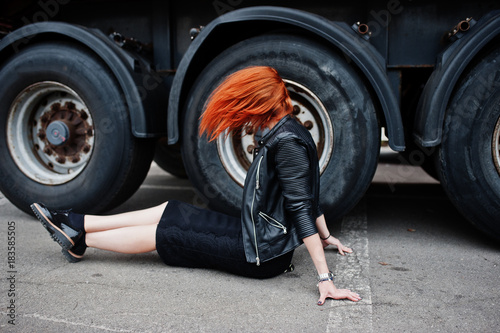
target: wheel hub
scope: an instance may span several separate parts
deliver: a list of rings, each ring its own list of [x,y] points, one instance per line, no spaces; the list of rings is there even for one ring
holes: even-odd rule
[[[41,115],[40,120],[41,125],[38,131],[37,136],[43,143],[45,147],[42,151],[49,156],[55,154],[57,163],[64,164],[67,160],[71,163],[76,163],[80,161],[81,155],[89,152],[90,147],[87,142],[93,133],[91,126],[86,122],[87,114],[77,109],[74,103],[70,102],[66,102],[62,107],[59,103],[53,103],[47,111]]]
[[[327,110],[317,96],[310,90],[298,83],[284,79],[291,98],[293,106],[293,114],[306,128],[310,132],[317,147],[320,171],[321,174],[326,168],[333,152],[333,127]],[[253,150],[258,144],[254,133],[247,133],[243,131],[227,136],[224,132],[217,140],[217,145],[220,158],[224,167],[233,180],[241,186],[243,186],[247,172],[253,159]]]
[[[21,171],[27,176],[33,180],[43,184],[52,185],[63,184],[75,178],[86,166],[90,160],[94,144],[93,120],[87,107],[77,93],[70,88],[57,82],[45,81],[30,86],[23,90],[14,100],[10,110],[7,127],[8,146],[13,159]]]
[[[59,121],[57,121],[50,123],[50,124],[47,128],[47,138],[50,143],[55,146],[59,146],[64,144],[69,138],[69,130],[67,125],[63,122]]]

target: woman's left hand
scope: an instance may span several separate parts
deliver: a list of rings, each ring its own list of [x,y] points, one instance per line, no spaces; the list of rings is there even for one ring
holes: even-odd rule
[[[339,254],[344,255],[345,255],[345,251],[347,253],[351,253],[353,252],[351,248],[344,246],[340,241],[340,240],[330,235],[326,240],[321,239],[323,246],[323,248],[325,248],[330,245],[332,245],[336,246],[339,253]]]

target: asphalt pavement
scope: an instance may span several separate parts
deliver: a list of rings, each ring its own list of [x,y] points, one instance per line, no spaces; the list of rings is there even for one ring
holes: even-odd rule
[[[58,246],[35,218],[20,211],[0,194],[0,275],[0,332],[306,332],[500,332],[498,313],[500,306],[500,245],[474,229],[449,202],[437,181],[426,175],[420,168],[407,166],[388,152],[382,159],[371,187],[356,207],[340,221],[328,221],[331,231],[356,252],[344,257],[331,250],[327,250],[327,259],[336,276],[334,281],[338,287],[356,289],[364,299],[358,303],[328,300],[324,306],[316,305],[318,297],[314,268],[303,245],[294,254],[295,271],[267,280],[254,280],[212,270],[170,267],[163,264],[155,253],[128,255],[88,249],[82,262],[71,264],[64,259]],[[145,208],[173,198],[197,204],[202,204],[188,181],[171,176],[153,165],[145,183],[131,199],[110,213]]]

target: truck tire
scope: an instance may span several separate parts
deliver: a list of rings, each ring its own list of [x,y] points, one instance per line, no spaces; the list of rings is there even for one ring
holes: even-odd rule
[[[73,208],[76,212],[95,213],[115,207],[131,196],[141,184],[148,171],[153,155],[154,144],[150,141],[142,141],[133,137],[127,108],[118,84],[111,73],[92,52],[77,45],[64,42],[46,42],[28,46],[2,64],[0,72],[0,125],[2,131],[0,138],[0,190],[12,203],[22,210],[29,212],[29,204],[40,200],[50,207],[59,208]]]
[[[441,181],[450,199],[461,213],[478,228],[487,234],[500,240],[500,48],[497,47],[478,62],[463,76],[453,97],[445,118],[442,143],[439,149],[438,161]]]
[[[158,165],[161,168],[165,171],[179,178],[187,179],[187,175],[183,163],[179,144],[172,145],[168,145],[167,138],[161,138],[156,144],[154,160]]]
[[[353,207],[362,196],[370,183],[377,165],[380,146],[380,132],[374,106],[370,94],[358,74],[348,63],[346,59],[332,50],[318,43],[301,37],[284,34],[257,36],[238,43],[223,52],[210,63],[199,76],[190,93],[184,109],[183,138],[182,152],[187,173],[199,194],[211,208],[237,216],[240,210],[243,185],[246,173],[252,161],[252,149],[255,145],[253,136],[231,135],[225,141],[222,136],[216,142],[208,143],[205,137],[198,137],[199,120],[208,97],[226,76],[240,69],[254,65],[271,66],[277,70],[286,83],[293,101],[296,116],[310,131],[318,147],[321,176],[320,204],[331,220],[340,217]]]

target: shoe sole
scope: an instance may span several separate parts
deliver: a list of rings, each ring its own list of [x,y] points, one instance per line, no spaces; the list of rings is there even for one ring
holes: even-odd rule
[[[64,256],[68,262],[72,263],[76,263],[82,260],[83,256],[80,256],[75,254],[69,250],[63,249],[61,251]]]
[[[62,230],[53,224],[41,210],[40,206],[36,203],[29,206],[35,214],[38,219],[49,233],[51,234],[52,239],[58,243],[64,250],[69,251],[74,245],[74,243],[69,236],[65,234]]]

